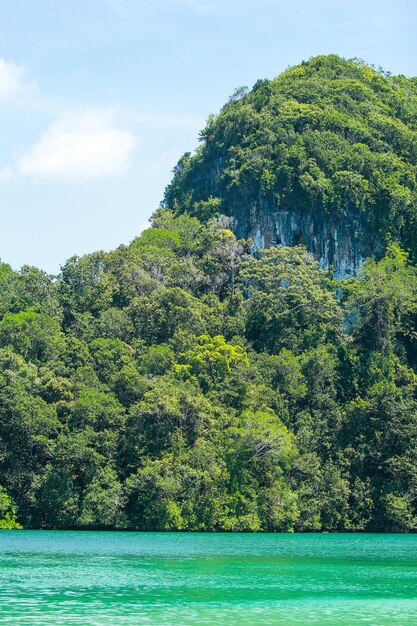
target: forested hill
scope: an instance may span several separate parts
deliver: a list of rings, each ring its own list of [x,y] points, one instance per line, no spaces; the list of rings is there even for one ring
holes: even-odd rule
[[[257,247],[278,243],[289,245],[304,242],[324,267],[333,266],[337,276],[343,278],[356,274],[364,258],[384,251],[387,241],[397,240],[417,258],[417,80],[378,71],[357,60],[347,61],[332,55],[316,57],[288,70],[273,80],[259,80],[251,91],[239,89],[217,116],[211,116],[201,134],[201,145],[194,155],[185,154],[178,163],[173,181],[166,190],[165,205],[178,213],[185,210],[201,219],[219,212],[233,216],[236,220],[235,231],[239,237],[252,237]]]
[[[248,255],[248,243],[236,240],[223,217],[201,223],[195,217],[159,210],[151,227],[130,245],[109,253],[100,252],[67,261],[57,281],[31,266],[14,273],[5,263],[0,269],[0,528],[18,523],[33,528],[122,528],[152,530],[308,531],[317,530],[411,530],[417,526],[417,377],[415,372],[417,341],[417,270],[398,247],[390,246],[386,258],[365,263],[361,279],[336,284],[302,247],[268,249],[258,259]]]
[[[21,525],[32,528],[265,531],[367,530],[408,531],[417,529],[417,267],[400,245],[384,240],[387,235],[400,237],[402,246],[414,247],[416,89],[413,80],[385,76],[358,63],[322,56],[231,100],[217,119],[210,119],[197,154],[182,159],[166,195],[165,207],[154,212],[152,226],[128,246],[68,259],[57,278],[30,266],[14,272],[5,262],[0,267],[0,528]],[[251,256],[252,242],[233,233],[242,226],[241,215],[254,202],[253,219],[277,203],[303,215],[321,214],[323,225],[356,213],[360,223],[376,232],[381,256],[361,264],[360,277],[338,282],[300,245],[271,247]],[[358,227],[358,246],[367,239]],[[317,231],[305,242],[311,246]]]

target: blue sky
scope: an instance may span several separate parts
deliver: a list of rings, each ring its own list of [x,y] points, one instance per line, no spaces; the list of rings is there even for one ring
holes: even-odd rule
[[[147,220],[160,201],[172,169],[183,152],[196,148],[198,133],[210,112],[217,112],[238,85],[253,85],[258,78],[273,78],[285,68],[317,54],[336,53],[346,57],[358,57],[398,74],[417,75],[417,6],[413,0],[331,0],[256,0],[151,0],[1,0],[0,17],[0,258],[17,268],[24,264],[37,265],[54,274],[69,256],[126,244],[147,226]]]

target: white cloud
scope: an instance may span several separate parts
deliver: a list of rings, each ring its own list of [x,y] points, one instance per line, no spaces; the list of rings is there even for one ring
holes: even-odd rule
[[[78,115],[73,114],[64,116],[52,123],[36,144],[18,158],[14,168],[17,174],[28,176],[41,179],[81,182],[102,177],[119,175],[128,170],[130,157],[136,142],[131,132],[119,127],[115,122],[113,112],[101,109],[86,110]]]
[[[12,62],[8,62],[2,58],[0,58],[0,98],[11,97],[23,93],[34,91],[36,87],[35,83],[27,80],[27,69],[23,66],[16,64]]]

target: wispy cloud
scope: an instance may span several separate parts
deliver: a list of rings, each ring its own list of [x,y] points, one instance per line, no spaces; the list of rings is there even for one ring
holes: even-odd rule
[[[11,97],[24,93],[32,92],[36,90],[36,84],[28,78],[28,71],[24,66],[0,58],[0,99]]]
[[[81,182],[99,178],[120,175],[128,170],[131,156],[135,143],[134,135],[116,124],[112,110],[94,109],[77,114],[65,115],[52,123],[41,137],[38,142],[17,158],[14,164],[3,169],[0,178],[7,180],[13,177],[26,176],[41,180],[53,180],[73,182]]]

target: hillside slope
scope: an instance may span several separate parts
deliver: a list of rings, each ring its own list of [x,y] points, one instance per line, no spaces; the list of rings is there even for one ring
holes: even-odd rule
[[[332,55],[317,57],[289,69],[275,79],[258,81],[251,91],[239,89],[217,116],[211,116],[201,134],[201,145],[194,155],[185,154],[176,166],[173,180],[166,190],[164,204],[178,213],[185,211],[200,218],[220,212],[236,218],[235,231],[239,237],[253,238],[257,248],[274,244],[295,245],[303,242],[326,269],[333,264],[337,277],[342,278],[355,274],[365,257],[381,254],[388,240],[397,240],[417,256],[417,80],[380,72],[356,60],[348,60]]]

